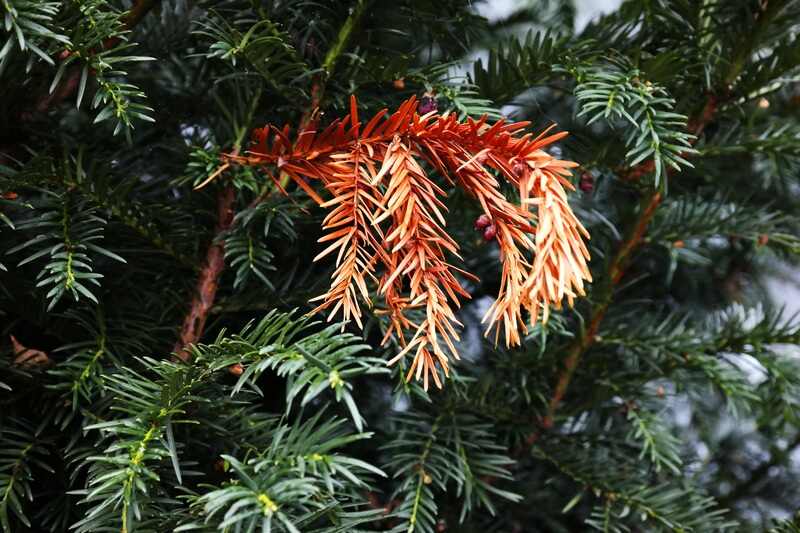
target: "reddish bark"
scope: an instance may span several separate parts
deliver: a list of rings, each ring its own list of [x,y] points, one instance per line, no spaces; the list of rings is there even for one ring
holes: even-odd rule
[[[182,360],[187,361],[190,356],[189,346],[197,343],[202,336],[208,315],[214,303],[219,284],[219,279],[225,265],[224,260],[224,243],[219,240],[220,236],[230,228],[233,222],[234,214],[235,190],[230,184],[219,192],[218,200],[217,221],[213,239],[208,248],[204,262],[198,277],[194,295],[182,326],[179,338],[174,348],[174,352]]]

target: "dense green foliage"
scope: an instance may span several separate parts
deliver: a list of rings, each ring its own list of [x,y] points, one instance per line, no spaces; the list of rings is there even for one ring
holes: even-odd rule
[[[487,5],[468,0],[52,0],[0,0],[0,381],[0,528],[4,531],[286,531],[508,532],[627,531],[800,531],[792,517],[800,505],[800,322],[770,306],[763,284],[779,262],[797,266],[800,236],[800,0],[631,0],[576,33],[573,0],[530,0],[500,19],[481,16]],[[443,390],[425,391],[384,362],[398,351],[396,340],[380,346],[388,322],[378,309],[365,311],[364,331],[303,315],[327,285],[333,261],[314,263],[323,211],[295,187],[281,194],[261,170],[234,166],[197,191],[220,166],[220,153],[246,150],[250,131],[267,123],[298,125],[319,98],[321,124],[345,113],[352,93],[366,114],[430,93],[442,112],[531,120],[538,131],[553,122],[572,134],[552,150],[579,163],[573,207],[589,230],[594,282],[587,297],[533,328],[519,350],[483,342],[480,316],[499,287],[497,247],[472,229],[481,208],[458,191],[451,195],[449,229],[480,282],[463,280],[473,299],[460,311],[465,327],[461,356]],[[172,355],[208,247],[223,242],[225,266],[201,341],[187,364]],[[235,217],[230,228],[218,232],[217,197],[228,186],[235,188]],[[25,347],[46,353],[49,364],[24,363]]]

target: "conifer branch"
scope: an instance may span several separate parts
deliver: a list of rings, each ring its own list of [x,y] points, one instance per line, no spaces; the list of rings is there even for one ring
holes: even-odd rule
[[[44,113],[54,106],[75,95],[82,83],[81,79],[86,69],[74,68],[64,82],[56,87],[48,94],[39,99],[35,106],[37,112]],[[136,0],[131,8],[120,19],[122,26],[121,30],[125,31],[133,29],[161,0]],[[121,33],[107,38],[102,44],[102,48],[106,50],[114,47],[122,41]]]
[[[553,425],[554,418],[584,353],[594,344],[599,327],[604,318],[613,297],[614,289],[626,272],[629,258],[641,244],[648,226],[661,202],[662,196],[658,190],[653,190],[645,199],[629,236],[621,245],[608,267],[608,277],[610,281],[603,291],[598,302],[593,308],[586,326],[580,333],[568,350],[552,396],[548,404],[546,415],[541,420],[542,429],[547,429]],[[715,116],[720,106],[719,98],[714,93],[709,93],[705,105],[697,117],[689,122],[688,126],[693,132],[695,141]],[[783,8],[776,8],[776,2],[770,7],[764,2],[756,13],[757,24],[755,32],[759,32],[771,17],[767,16],[777,14]],[[626,176],[630,179],[636,179],[654,171],[655,167],[654,161],[649,160],[634,167]],[[728,84],[733,83],[744,65],[743,61],[734,61],[725,79]],[[538,440],[539,432],[535,431],[526,438],[526,443],[530,446]],[[739,50],[749,50],[754,43],[751,37]],[[727,95],[730,87],[726,86],[724,90]]]
[[[584,353],[595,343],[600,326],[612,301],[614,289],[623,278],[634,252],[641,246],[648,227],[662,201],[662,193],[654,188],[642,201],[638,216],[633,222],[632,229],[628,236],[622,243],[608,266],[607,275],[608,283],[602,290],[585,326],[567,350],[562,369],[557,379],[553,394],[549,400],[546,413],[539,423],[544,430],[552,427],[556,413],[559,408]],[[718,99],[711,93],[697,119],[689,122],[695,138],[702,133],[708,123],[712,121],[718,109]],[[627,175],[629,179],[636,179],[653,171],[654,163],[649,160],[634,167]],[[526,445],[531,446],[539,439],[540,431],[534,431],[526,438]]]
[[[263,167],[275,182],[271,167],[291,179],[321,206],[334,208],[322,224],[328,233],[320,242],[333,241],[316,259],[336,253],[336,267],[331,288],[316,311],[332,308],[329,319],[339,312],[361,324],[358,297],[371,306],[366,279],[375,279],[388,309],[379,311],[391,319],[384,343],[394,334],[403,348],[390,364],[413,351],[414,357],[406,378],[414,376],[428,386],[429,378],[441,387],[438,371],[449,372],[447,351],[457,359],[458,323],[454,309],[460,305],[459,297],[469,298],[455,274],[472,276],[449,263],[448,255],[458,257],[458,246],[445,230],[444,191],[427,176],[420,158],[471,195],[496,227],[503,269],[500,295],[484,317],[498,337],[502,328],[507,346],[521,344],[520,331],[528,331],[520,310],[527,309],[533,322],[548,319],[550,309],[584,294],[584,281],[592,281],[587,266],[589,254],[584,242],[589,236],[568,205],[566,191],[574,188],[567,178],[575,163],[557,160],[542,149],[567,134],[521,134],[527,123],[487,123],[487,117],[460,122],[455,115],[419,114],[414,96],[402,104],[396,112],[384,118],[385,109],[363,125],[359,120],[355,97],[351,97],[350,115],[329,125],[323,132],[302,128],[296,140],[290,140],[288,126],[281,129],[271,126],[256,131],[253,149],[245,156],[229,155],[229,162]],[[510,203],[502,194],[497,174],[519,191],[519,204]],[[324,201],[306,179],[321,182],[334,198]],[[414,309],[425,310],[423,321],[416,323],[407,314]],[[536,228],[529,206],[535,206]],[[404,332],[413,333],[407,342]]]
[[[84,179],[74,183],[70,183],[69,186],[78,186],[84,196],[105,209],[118,220],[164,253],[168,255],[184,267],[194,271],[198,270],[195,260],[190,256],[181,252],[174,244],[152,225],[147,224],[145,215],[150,214],[138,209],[140,205],[125,198],[123,199],[113,197],[109,194],[103,194],[96,189],[95,182]]]
[[[800,80],[799,0],[627,2],[575,31],[580,5],[540,0],[505,21],[536,28],[527,39],[506,36],[468,1],[316,1],[0,0],[9,27],[0,32],[0,141],[8,155],[0,155],[0,317],[9,324],[0,339],[3,411],[0,438],[0,533],[11,531],[275,531],[524,531],[533,525],[564,531],[729,531],[770,529],[771,514],[795,512],[786,491],[799,477],[786,450],[796,444],[800,365],[791,352],[800,341],[799,320],[770,305],[777,284],[787,283],[798,253],[799,99],[790,86]],[[573,141],[502,120],[501,104],[516,107],[515,116],[572,124]],[[495,49],[463,79],[451,69],[489,41]],[[40,112],[35,108],[48,91],[70,95]],[[588,237],[581,223],[597,238],[594,269],[588,272]],[[559,154],[582,154],[580,180]],[[560,309],[583,297],[592,274],[594,286],[577,314]],[[349,90],[371,111],[345,106]],[[474,329],[484,312],[489,343]],[[109,119],[128,134],[127,142],[107,129]],[[272,123],[247,142],[258,118]],[[176,348],[171,358],[138,358]],[[187,195],[188,183],[214,189]],[[399,355],[403,374],[386,363]],[[141,131],[138,120],[157,119]]]
[[[13,531],[12,524],[16,524],[14,518],[30,527],[30,521],[25,512],[25,504],[33,501],[32,486],[35,470],[43,468],[49,475],[53,475],[53,469],[49,465],[50,453],[47,446],[47,439],[41,434],[41,430],[21,419],[6,417],[0,434],[0,493],[0,527],[4,533]]]

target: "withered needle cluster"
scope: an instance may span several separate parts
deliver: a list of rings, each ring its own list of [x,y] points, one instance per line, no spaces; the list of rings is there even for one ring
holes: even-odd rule
[[[314,311],[329,310],[329,320],[341,312],[342,319],[362,325],[361,301],[371,307],[370,286],[374,286],[386,305],[375,312],[388,314],[391,325],[383,342],[395,334],[403,347],[390,364],[411,353],[415,354],[406,378],[422,379],[426,388],[430,379],[441,388],[438,366],[448,375],[450,355],[458,359],[459,322],[455,313],[461,298],[470,298],[456,276],[472,276],[451,263],[459,257],[459,246],[446,231],[446,191],[429,176],[422,162],[435,169],[449,183],[464,188],[479,204],[494,227],[502,263],[502,278],[498,297],[486,312],[487,334],[494,329],[496,342],[502,329],[506,345],[518,345],[527,329],[523,309],[529,313],[531,323],[548,318],[550,307],[559,308],[565,298],[571,306],[575,297],[584,294],[584,281],[592,281],[587,265],[590,256],[583,240],[590,237],[569,206],[566,191],[575,189],[568,179],[576,163],[560,160],[543,150],[567,133],[547,134],[549,129],[535,137],[523,131],[530,123],[487,122],[487,118],[459,120],[454,114],[417,113],[418,101],[412,97],[389,116],[384,109],[364,124],[359,119],[355,98],[351,97],[350,114],[319,131],[305,129],[290,141],[290,129],[270,126],[255,131],[253,147],[243,156],[228,156],[233,163],[259,166],[279,186],[279,174],[286,175],[329,212],[322,224],[327,233],[319,240],[327,246],[314,260],[334,254],[336,266],[329,291],[314,299],[320,302]],[[520,196],[512,202],[501,192],[501,179],[513,185]],[[324,200],[308,182],[317,179],[331,196]],[[422,321],[413,322],[408,310],[424,309]]]

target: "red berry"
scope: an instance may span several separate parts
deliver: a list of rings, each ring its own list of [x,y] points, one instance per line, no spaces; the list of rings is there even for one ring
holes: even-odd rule
[[[520,162],[516,162],[513,166],[512,169],[515,176],[519,178],[523,177],[528,167],[524,163]]]
[[[482,214],[475,220],[474,225],[474,229],[478,231],[483,230],[491,225],[491,220],[486,214]]]
[[[582,191],[588,193],[592,192],[594,187],[594,178],[590,173],[585,173],[581,176],[579,186]]]
[[[421,100],[418,110],[419,113],[423,115],[433,111],[438,111],[438,105],[435,98],[428,96],[424,96]]]
[[[234,375],[236,376],[240,376],[244,372],[244,368],[242,364],[241,363],[237,363],[235,364],[230,366],[229,368],[229,372]]]
[[[497,231],[495,226],[493,225],[489,225],[489,226],[485,228],[483,235],[485,241],[490,241],[495,239]]]

